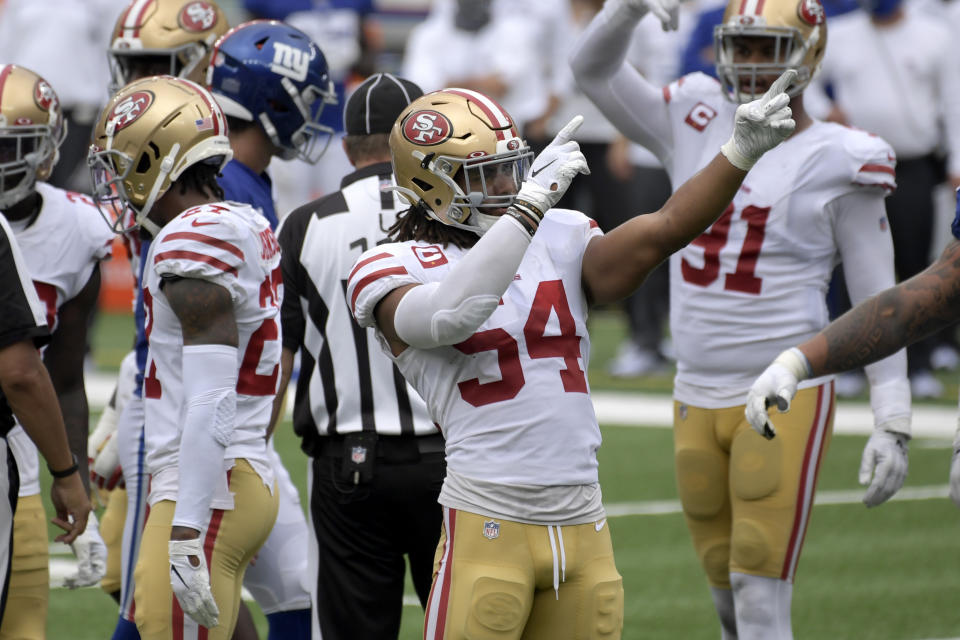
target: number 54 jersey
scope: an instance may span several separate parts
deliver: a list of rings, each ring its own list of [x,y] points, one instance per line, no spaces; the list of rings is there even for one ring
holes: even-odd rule
[[[144,381],[146,462],[148,472],[152,474],[149,501],[151,505],[162,499],[176,500],[178,455],[186,391],[182,383],[182,328],[179,320],[166,299],[161,285],[164,277],[196,278],[218,284],[230,292],[238,331],[238,363],[236,426],[224,456],[226,461],[244,457],[271,488],[274,482],[265,444],[265,435],[279,378],[280,342],[279,311],[282,293],[279,247],[266,219],[249,205],[232,202],[222,202],[190,208],[163,227],[151,244],[145,268],[144,298],[149,349]],[[222,485],[217,488],[212,508],[233,508],[224,473]]]
[[[542,222],[499,306],[471,337],[459,344],[431,349],[408,348],[395,359],[397,366],[426,402],[433,419],[440,425],[445,437],[448,469],[466,477],[502,484],[547,485],[584,485],[598,482],[596,454],[601,439],[589,393],[586,375],[590,344],[586,328],[587,304],[581,285],[581,260],[588,241],[601,233],[594,222],[579,212],[553,209]],[[363,254],[350,274],[346,296],[360,326],[373,326],[375,305],[395,287],[443,280],[467,251],[451,245],[445,247],[414,242],[379,245]],[[378,331],[383,348],[390,352]]]
[[[676,400],[709,409],[741,405],[751,384],[778,353],[811,337],[829,322],[825,296],[834,267],[842,260],[845,249],[860,247],[873,273],[890,273],[888,286],[892,286],[892,246],[882,200],[894,187],[894,153],[885,141],[868,133],[817,120],[767,153],[751,169],[729,207],[708,230],[670,258],[671,328],[677,353]],[[663,159],[675,188],[705,166],[732,133],[736,105],[726,99],[718,82],[702,74],[691,74],[664,88],[665,107],[671,124],[670,144]],[[855,287],[856,279],[848,277],[853,303],[876,292]],[[802,386],[814,386],[823,380],[806,381]]]

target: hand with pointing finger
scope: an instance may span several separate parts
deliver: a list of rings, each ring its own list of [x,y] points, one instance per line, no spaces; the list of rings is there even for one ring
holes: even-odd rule
[[[790,98],[786,91],[798,74],[794,69],[788,69],[774,82],[765,94],[758,99],[740,106],[736,111],[734,131],[729,141],[721,147],[721,153],[737,168],[748,171],[763,154],[774,147],[788,137],[796,127],[789,104]]]

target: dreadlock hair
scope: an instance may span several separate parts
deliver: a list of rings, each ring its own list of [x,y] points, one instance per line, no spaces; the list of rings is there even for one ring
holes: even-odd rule
[[[450,244],[462,249],[467,249],[475,245],[479,238],[476,234],[470,231],[444,224],[429,215],[422,202],[411,207],[398,215],[396,222],[388,229],[388,239],[393,242],[401,242],[410,240],[432,244],[438,244],[445,247]]]
[[[217,157],[215,163],[198,162],[185,169],[176,181],[182,195],[186,194],[188,190],[196,190],[220,200],[224,199],[224,192],[216,180],[219,173],[220,161],[221,157]]]

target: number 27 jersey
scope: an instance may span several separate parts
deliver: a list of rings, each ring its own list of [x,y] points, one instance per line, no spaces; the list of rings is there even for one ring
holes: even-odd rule
[[[600,435],[589,394],[586,376],[590,345],[586,328],[587,306],[581,283],[581,264],[584,249],[591,238],[600,233],[594,222],[579,212],[554,209],[544,219],[498,307],[471,337],[456,345],[427,349],[408,348],[394,359],[402,373],[423,398],[445,436],[448,468],[463,476],[497,483],[543,486],[597,483],[596,451],[600,444]],[[361,255],[350,275],[346,296],[360,326],[373,326],[375,305],[391,290],[408,284],[438,282],[467,251],[454,247],[405,242],[378,246]]]
[[[264,439],[279,378],[280,340],[279,310],[282,293],[279,247],[266,219],[248,205],[231,202],[223,202],[190,208],[163,227],[151,244],[145,267],[144,300],[147,313],[146,327],[149,349],[144,382],[146,455],[147,469],[153,476],[150,501],[176,498],[176,469],[186,394],[182,377],[182,326],[161,289],[162,278],[171,276],[200,279],[218,284],[230,292],[238,331],[238,370],[236,420],[233,434],[224,456],[225,460],[246,458],[266,482],[273,485]],[[213,508],[231,508],[231,502],[223,485],[214,500]]]

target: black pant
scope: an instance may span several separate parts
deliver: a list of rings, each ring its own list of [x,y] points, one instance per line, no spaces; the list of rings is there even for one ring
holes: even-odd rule
[[[15,514],[18,500],[20,481],[18,467],[12,450],[7,443],[6,448],[6,469],[0,472],[6,471],[8,489],[6,498],[10,505],[11,514]],[[0,623],[2,621],[8,595],[14,549],[13,545],[14,525],[11,517],[8,534],[5,541],[7,548],[6,566],[3,570],[3,578],[2,591],[0,591]]]
[[[437,500],[445,473],[445,461],[441,446],[432,446],[440,436],[423,436],[411,439],[380,436],[372,480],[355,485],[352,479],[340,477],[345,454],[341,441],[332,440],[324,444],[319,455],[311,459],[313,475],[310,510],[319,549],[317,581],[317,615],[324,640],[396,640],[400,627],[405,568],[404,555],[408,556],[413,584],[424,608],[432,582],[433,561],[441,530],[442,512]]]

